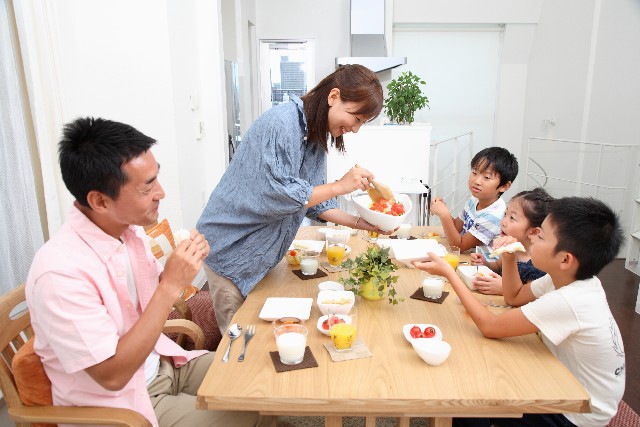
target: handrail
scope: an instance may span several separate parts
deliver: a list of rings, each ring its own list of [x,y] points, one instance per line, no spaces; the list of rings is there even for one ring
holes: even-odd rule
[[[534,137],[530,136],[528,140],[539,140],[550,141],[561,142],[576,143],[588,145],[593,145],[613,147],[631,148],[635,148],[635,145],[625,144],[620,144],[604,143],[589,141],[570,140],[566,139],[549,138],[539,137]]]

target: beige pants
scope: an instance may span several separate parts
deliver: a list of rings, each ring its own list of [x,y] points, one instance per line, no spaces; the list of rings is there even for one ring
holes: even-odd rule
[[[213,304],[214,311],[220,332],[224,335],[234,315],[245,300],[240,291],[231,280],[218,274],[212,270],[205,264],[204,269],[207,277],[209,289]]]
[[[256,412],[200,410],[195,408],[197,391],[205,376],[213,360],[215,353],[212,352],[192,360],[180,368],[175,368],[169,359],[162,358],[158,374],[155,380],[150,383],[147,389],[156,415],[158,419],[160,427],[185,427],[216,426],[220,427],[233,426],[275,426],[277,422],[277,417],[262,417]]]

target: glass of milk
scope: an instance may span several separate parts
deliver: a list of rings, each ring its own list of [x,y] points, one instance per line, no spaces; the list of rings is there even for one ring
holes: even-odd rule
[[[396,235],[398,239],[409,239],[411,236],[412,225],[410,224],[404,223],[402,224],[401,224],[396,232]]]
[[[443,278],[438,276],[425,276],[422,282],[423,292],[425,297],[433,299],[437,299],[441,297],[445,282]]]
[[[317,272],[319,264],[319,259],[318,261],[319,253],[317,252],[306,251],[300,253],[300,264],[301,270],[303,275],[315,275]]]
[[[283,364],[290,365],[294,365],[303,362],[306,345],[306,338],[309,330],[303,325],[299,324],[285,324],[274,329],[275,338],[280,360]]]

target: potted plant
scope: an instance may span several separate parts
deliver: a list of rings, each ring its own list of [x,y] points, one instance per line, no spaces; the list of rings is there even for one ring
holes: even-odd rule
[[[427,97],[423,95],[420,86],[426,84],[423,80],[409,71],[405,71],[398,77],[390,82],[387,86],[388,92],[388,96],[384,101],[384,112],[391,121],[400,124],[411,124],[414,120],[414,115],[416,111],[428,105],[429,101]]]
[[[394,285],[398,280],[398,276],[391,274],[400,268],[392,262],[389,256],[389,248],[382,248],[374,246],[368,248],[366,252],[358,256],[353,260],[349,259],[341,265],[349,270],[349,277],[340,279],[347,289],[366,299],[373,300],[380,300],[387,294],[389,303],[396,305],[405,298],[398,298]]]

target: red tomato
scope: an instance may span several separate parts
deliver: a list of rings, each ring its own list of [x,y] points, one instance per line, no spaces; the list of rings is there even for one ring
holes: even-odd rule
[[[435,336],[436,335],[436,331],[435,328],[431,327],[428,327],[424,329],[423,336],[426,338],[431,338]]]
[[[289,255],[293,257],[294,257],[298,254],[297,253],[295,250],[291,250],[290,252],[289,250]]]
[[[410,330],[410,334],[412,338],[420,338],[420,335],[422,335],[422,331],[421,330],[418,326],[414,325]]]
[[[399,203],[394,203],[391,207],[391,213],[396,216],[398,216],[403,215],[405,211],[404,208],[403,204]]]
[[[331,326],[332,326],[339,323],[345,323],[345,320],[340,318],[334,317],[336,318],[332,318]],[[325,330],[330,330],[329,319],[325,319],[322,324],[322,328]]]

